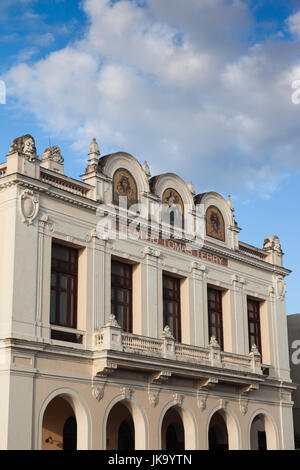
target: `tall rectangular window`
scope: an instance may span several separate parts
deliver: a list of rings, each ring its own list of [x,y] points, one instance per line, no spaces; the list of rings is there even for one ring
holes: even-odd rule
[[[51,293],[50,316],[50,320],[51,324],[75,328],[77,327],[77,288],[78,254],[77,250],[69,247],[53,243],[52,248],[51,275]]]
[[[208,316],[209,336],[209,340],[213,335],[223,350],[223,329],[222,306],[222,291],[212,288],[208,288]]]
[[[179,342],[181,341],[181,323],[180,300],[180,279],[175,278],[165,275],[163,277],[163,317],[164,327],[168,325],[176,341]]]
[[[132,266],[124,263],[113,260],[111,264],[111,313],[114,314],[120,326],[127,332],[132,332]]]
[[[260,316],[260,301],[254,300],[247,298],[248,320],[249,343],[250,352],[254,343],[261,354],[262,353],[261,346],[261,339]]]

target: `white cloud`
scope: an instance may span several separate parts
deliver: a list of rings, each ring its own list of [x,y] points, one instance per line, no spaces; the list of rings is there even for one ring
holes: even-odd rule
[[[287,24],[289,31],[293,34],[297,36],[300,36],[300,11],[299,11],[287,18]]]
[[[90,140],[95,134],[100,142],[103,152],[127,150],[141,160],[148,159],[153,172],[176,171],[189,180],[192,174],[199,191],[206,184],[229,188],[233,185],[260,192],[264,196],[273,191],[285,172],[284,168],[299,168],[297,153],[300,142],[298,127],[300,108],[291,103],[291,84],[300,70],[298,57],[299,43],[296,37],[293,42],[271,41],[247,47],[245,40],[254,22],[244,3],[238,0],[151,0],[148,7],[141,8],[133,1],[121,0],[112,6],[108,0],[84,0],[84,8],[89,20],[89,27],[84,38],[32,65],[22,64],[12,68],[7,75],[8,92],[20,105],[33,112],[52,134],[69,138],[73,148],[85,154]],[[289,25],[295,25],[297,20],[289,18]]]

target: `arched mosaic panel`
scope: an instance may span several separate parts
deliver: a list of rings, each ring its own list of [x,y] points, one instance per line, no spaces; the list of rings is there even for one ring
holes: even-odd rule
[[[163,219],[168,220],[174,220],[176,225],[183,226],[184,214],[184,206],[183,201],[181,197],[177,191],[171,188],[169,188],[164,191],[162,198],[162,201],[164,205]],[[171,216],[172,213],[172,218]]]
[[[128,207],[138,202],[138,198],[137,187],[136,183],[132,175],[125,169],[119,169],[114,173],[113,180],[113,202],[118,205],[119,201],[119,196],[127,196],[127,203]]]
[[[211,237],[219,240],[225,242],[225,228],[224,219],[222,214],[218,208],[214,206],[210,206],[207,210],[206,215],[206,234]]]

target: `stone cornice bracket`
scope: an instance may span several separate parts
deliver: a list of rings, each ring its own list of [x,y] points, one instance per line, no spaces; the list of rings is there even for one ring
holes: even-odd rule
[[[236,287],[243,289],[246,283],[246,282],[244,278],[239,276],[235,274],[233,274],[231,280],[232,278],[232,284],[235,288]]]
[[[103,377],[105,378],[109,376],[114,372],[117,370],[117,364],[112,362],[108,362],[107,364],[102,367],[102,369],[97,371],[96,376],[99,377]]]
[[[123,387],[120,389],[122,396],[123,400],[131,400],[133,395],[134,391],[132,387]]]
[[[169,371],[164,370],[150,376],[149,381],[149,385],[154,385],[152,384],[159,385],[160,385],[164,383],[171,377],[172,373]]]
[[[19,209],[22,219],[22,221],[28,225],[32,225],[33,222],[37,216],[39,211],[39,200],[38,196],[33,193],[34,192],[26,188],[19,197]]]
[[[250,384],[248,385],[244,385],[240,387],[239,387],[238,391],[239,395],[239,405],[241,414],[244,416],[247,414],[248,410],[249,394],[254,391],[259,389],[259,385],[257,384]]]
[[[148,246],[146,246],[142,251],[142,253],[143,257],[150,256],[152,256],[156,258],[160,258],[161,254],[162,253],[158,250],[152,248]]]
[[[197,390],[199,391],[203,390],[205,391],[210,389],[214,387],[219,383],[219,379],[214,377],[210,377],[212,378],[207,378],[202,380],[198,382],[197,386]]]
[[[43,214],[39,220],[39,227],[43,229],[46,228],[48,228],[52,233],[54,230],[54,223],[52,222],[47,214]]]
[[[197,387],[197,402],[198,408],[203,412],[206,408],[207,397],[210,389],[211,389],[217,385],[219,381],[217,378],[213,377],[209,378],[207,378],[202,380],[198,382]]]
[[[207,272],[207,267],[205,265],[201,265],[199,262],[195,261],[194,260],[191,264],[191,268],[192,272],[196,272],[204,277]]]
[[[259,389],[259,385],[257,384],[250,384],[248,385],[244,385],[240,387],[239,388],[239,393],[240,397],[244,397],[249,395],[249,393],[255,391]]]

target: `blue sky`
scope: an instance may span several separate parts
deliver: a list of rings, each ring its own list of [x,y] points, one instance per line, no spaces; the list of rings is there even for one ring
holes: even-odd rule
[[[285,254],[285,265],[294,272],[287,280],[287,310],[289,314],[300,312],[298,293],[300,282],[300,255],[298,247],[300,224],[298,217],[300,170],[300,106],[291,102],[292,82],[300,78],[300,0],[244,0],[151,0],[147,1],[69,0],[0,0],[0,76],[7,84],[7,104],[0,106],[0,162],[4,160],[11,142],[15,137],[29,133],[35,137],[39,154],[50,144],[59,145],[65,158],[66,173],[76,178],[84,172],[89,143],[94,135],[98,139],[102,154],[122,150],[130,152],[142,162],[147,159],[153,174],[171,170],[179,174],[187,181],[191,178],[197,191],[215,190],[226,196],[231,193],[235,205],[237,222],[243,228],[239,239],[261,247],[266,236],[278,234]]]

